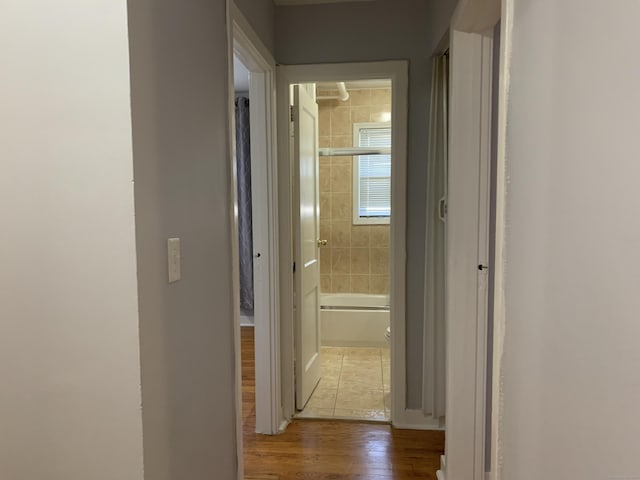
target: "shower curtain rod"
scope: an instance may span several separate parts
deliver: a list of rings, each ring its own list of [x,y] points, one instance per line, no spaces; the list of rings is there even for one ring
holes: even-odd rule
[[[348,148],[319,148],[319,156],[348,156],[371,155],[380,155],[384,154],[388,155],[391,154],[391,148],[387,147],[383,148],[352,147]]]

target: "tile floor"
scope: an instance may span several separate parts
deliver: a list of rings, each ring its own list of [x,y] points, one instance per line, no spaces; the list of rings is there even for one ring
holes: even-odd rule
[[[388,348],[328,347],[321,347],[321,379],[304,410],[297,415],[301,418],[334,418],[390,421],[390,357]]]

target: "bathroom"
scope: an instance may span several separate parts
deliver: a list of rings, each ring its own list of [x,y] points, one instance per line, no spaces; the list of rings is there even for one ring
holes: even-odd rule
[[[378,421],[390,421],[390,395],[389,309],[391,130],[391,80],[369,80],[364,81],[315,85],[315,94],[318,109],[319,181],[320,213],[320,265],[321,379],[299,417],[359,419]],[[366,153],[349,150],[368,149]]]

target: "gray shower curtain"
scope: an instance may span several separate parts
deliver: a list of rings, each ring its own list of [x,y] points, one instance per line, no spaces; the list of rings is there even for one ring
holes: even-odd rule
[[[251,173],[250,132],[249,99],[245,97],[237,97],[235,103],[236,131],[236,153],[237,175],[238,206],[239,250],[240,294],[240,306],[242,315],[253,315],[254,305],[253,270],[252,212]]]

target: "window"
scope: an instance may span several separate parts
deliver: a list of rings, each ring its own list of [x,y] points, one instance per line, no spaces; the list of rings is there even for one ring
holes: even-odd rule
[[[391,157],[390,153],[354,156],[353,169],[353,224],[389,224],[391,211]],[[354,127],[354,146],[359,147],[388,150],[391,146],[391,123],[356,123]]]

